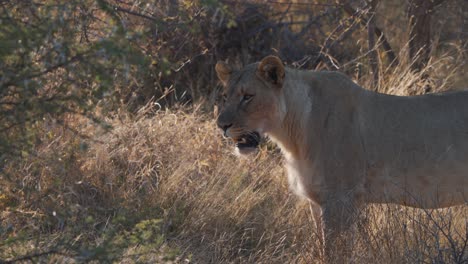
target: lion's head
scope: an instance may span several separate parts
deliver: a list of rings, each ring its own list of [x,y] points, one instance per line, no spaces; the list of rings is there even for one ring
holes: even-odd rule
[[[285,69],[281,60],[274,56],[268,56],[258,63],[248,65],[241,70],[235,70],[229,65],[223,62],[216,63],[216,70],[218,77],[225,86],[225,102],[223,107],[217,120],[217,124],[223,131],[225,136],[232,138],[236,144],[236,148],[240,154],[248,154],[257,150],[261,135],[267,133],[275,127],[281,121],[281,91],[285,75]]]

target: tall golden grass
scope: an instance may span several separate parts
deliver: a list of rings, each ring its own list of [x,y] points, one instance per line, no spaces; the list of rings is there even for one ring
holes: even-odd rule
[[[68,123],[81,133],[81,137],[48,120],[40,124],[43,136],[34,153],[24,155],[21,159],[9,161],[0,178],[0,262],[20,262],[31,261],[61,263],[67,262],[178,263],[315,263],[319,261],[319,244],[307,202],[299,199],[289,191],[279,150],[268,143],[262,145],[258,154],[248,159],[234,156],[230,142],[222,138],[211,115],[201,112],[198,106],[175,110],[158,110],[157,104],[149,104],[134,115],[120,113],[106,120],[112,127],[110,132],[101,131],[86,120],[70,116]],[[344,236],[352,251],[349,263],[468,263],[468,208],[464,206],[438,210],[422,210],[390,205],[370,205],[363,211],[359,225]],[[422,77],[404,67],[387,76],[380,90],[398,94],[407,93]],[[434,81],[442,89],[451,88],[446,77]],[[444,66],[443,59],[432,63],[428,71]]]

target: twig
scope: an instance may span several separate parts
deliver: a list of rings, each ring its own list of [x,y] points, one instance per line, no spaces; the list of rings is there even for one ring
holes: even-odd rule
[[[127,9],[117,6],[111,5],[112,8],[114,8],[114,10],[126,13],[131,15],[136,16],[150,20],[154,22],[158,22],[158,20],[156,18],[143,14]]]
[[[375,12],[376,0],[374,0],[370,2],[370,12],[371,14],[367,24],[368,32],[368,42],[369,58],[369,62],[372,72],[373,77],[373,81],[372,85],[374,91],[378,91],[379,77],[379,73],[378,54],[376,49],[375,48],[375,38],[374,34],[375,30]]]
[[[57,255],[68,256],[70,256],[66,254],[55,250],[49,250],[49,251],[33,254],[28,255],[20,257],[15,259],[7,260],[0,260],[0,263],[3,264],[7,264],[19,262],[29,261],[33,262],[33,259],[44,256],[53,254]]]
[[[267,3],[275,4],[288,5],[290,4],[295,5],[312,6],[325,6],[334,7],[341,6],[341,4],[325,4],[317,3],[299,2],[284,2],[274,1],[268,0]]]
[[[89,52],[87,52],[80,54],[76,55],[69,59],[63,62],[59,63],[44,70],[30,75],[28,76],[20,76],[17,78],[4,83],[1,83],[0,85],[4,87],[8,87],[9,86],[14,85],[19,81],[30,80],[41,76],[68,65],[79,60],[83,58],[83,56],[87,54]]]

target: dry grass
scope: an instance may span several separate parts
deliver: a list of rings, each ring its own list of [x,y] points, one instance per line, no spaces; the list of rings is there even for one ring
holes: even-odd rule
[[[2,193],[2,238],[8,238],[1,245],[1,258],[7,259],[53,249],[64,255],[47,255],[48,261],[69,259],[108,259],[126,262],[140,261],[144,262],[167,261],[202,263],[308,263],[316,261],[318,244],[307,204],[297,199],[288,190],[278,151],[265,146],[253,160],[239,159],[231,153],[231,148],[223,145],[212,120],[196,112],[177,112],[160,112],[150,118],[143,114],[136,118],[124,117],[109,120],[115,129],[110,133],[97,136],[98,142],[90,142],[91,148],[84,150],[81,140],[65,132],[55,140],[49,139],[45,147],[39,149],[36,157],[29,157],[7,169],[11,180],[1,179],[4,186]],[[462,263],[467,260],[467,229],[468,209],[462,208],[427,211],[390,206],[372,206],[365,211],[366,224],[360,230],[349,235],[353,250],[352,262],[361,263],[446,263]]]
[[[90,138],[79,137],[53,123],[42,122],[43,137],[34,154],[25,156],[20,160],[10,160],[2,173],[0,195],[0,261],[29,260],[48,262],[110,261],[128,263],[138,262],[151,263],[313,263],[318,261],[318,242],[308,205],[294,196],[288,189],[280,152],[269,144],[262,145],[260,152],[250,160],[233,156],[230,143],[222,139],[211,116],[201,113],[196,108],[170,111],[156,111],[155,105],[148,105],[135,116],[120,114],[106,120],[114,129],[106,133],[77,118],[70,118],[69,123]],[[468,263],[468,208],[462,207],[428,211],[389,205],[371,205],[363,213],[360,225],[345,236],[353,253],[349,263]],[[401,69],[392,76],[400,76],[400,82],[413,83],[420,77]]]
[[[464,46],[453,44],[448,48],[443,49],[439,55],[431,57],[429,63],[418,72],[411,68],[415,61],[410,61],[407,55],[409,47],[408,44],[402,46],[399,52],[400,65],[389,65],[379,64],[379,74],[380,78],[376,88],[379,92],[388,94],[399,95],[417,95],[427,93],[441,92],[449,90],[465,89],[468,80],[465,72],[467,68],[466,61],[468,54]],[[360,67],[355,68],[355,63],[361,60],[365,64],[367,61],[367,57],[363,56],[343,65],[341,69],[351,74],[354,70],[354,79],[362,86],[373,90],[372,83],[372,77],[369,73],[361,75],[362,71]],[[380,53],[380,58],[384,55]]]

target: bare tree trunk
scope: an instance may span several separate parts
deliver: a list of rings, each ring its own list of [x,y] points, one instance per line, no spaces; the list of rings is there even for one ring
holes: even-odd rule
[[[412,68],[419,71],[426,65],[430,57],[430,51],[432,46],[431,33],[431,19],[434,8],[442,3],[445,0],[410,0],[408,12],[410,32],[409,35],[409,58],[414,61]]]
[[[379,78],[379,71],[378,54],[375,43],[375,8],[378,0],[374,0],[370,2],[370,16],[369,18],[367,28],[368,26],[368,38],[369,60],[369,64],[371,69],[372,77],[373,75],[373,80],[372,84],[373,90],[377,91],[378,90]]]
[[[397,57],[382,30],[375,25],[375,22],[374,25],[374,31],[378,38],[379,43],[381,40],[382,44],[382,47],[388,59],[390,65],[398,65],[399,62]],[[353,17],[355,17],[359,15],[357,11],[345,0],[340,0],[339,2],[342,6],[345,12],[349,15]],[[360,15],[359,20],[362,24],[367,26],[370,18]]]

